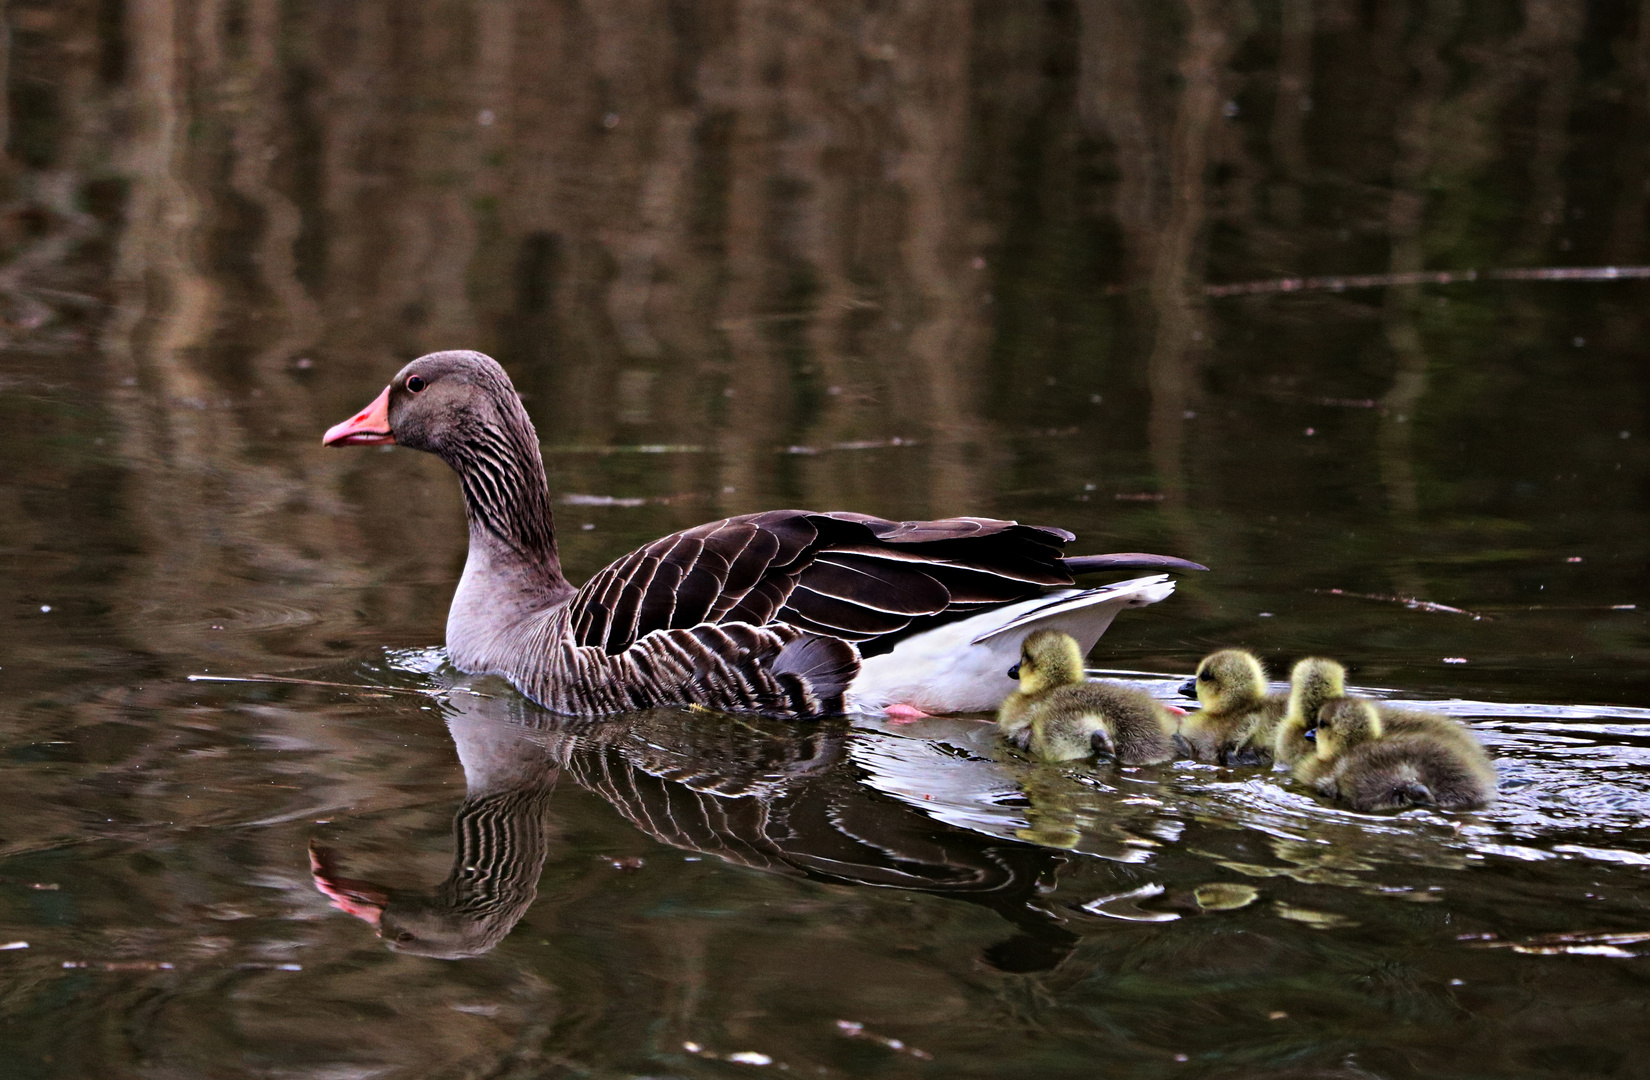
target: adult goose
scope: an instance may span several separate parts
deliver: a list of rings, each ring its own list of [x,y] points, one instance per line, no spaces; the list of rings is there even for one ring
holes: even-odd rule
[[[1185,560],[1141,553],[1061,557],[1071,532],[982,518],[895,522],[857,513],[784,510],[732,517],[666,536],[614,562],[577,590],[563,577],[537,434],[502,366],[476,351],[430,353],[407,364],[365,410],[325,432],[326,446],[397,444],[437,454],[459,474],[469,523],[469,553],[446,624],[449,658],[462,671],[503,675],[529,697],[554,712],[587,715],[687,704],[800,718],[866,709],[942,713],[994,710],[1016,684],[1007,675],[1026,634],[1043,627],[1066,631],[1088,651],[1121,608],[1156,603],[1174,590],[1164,573],[1094,589],[1072,590],[1073,574],[1122,568],[1205,569]]]
[[[379,838],[373,863],[394,867],[403,886],[348,875],[344,854],[313,839],[310,846],[312,882],[335,908],[369,923],[395,952],[447,959],[481,956],[502,941],[533,905],[548,858],[570,867],[587,859],[567,852],[548,804],[552,791],[569,780],[608,803],[643,834],[670,847],[771,874],[948,896],[992,908],[1022,932],[987,953],[992,964],[1026,970],[1053,966],[1078,940],[1040,900],[1062,858],[1044,847],[1004,840],[1001,826],[1015,817],[1007,810],[996,829],[946,820],[935,802],[900,797],[877,786],[880,775],[921,776],[924,792],[980,798],[977,783],[1016,793],[1008,774],[977,758],[962,760],[923,738],[889,738],[839,725],[812,725],[800,732],[769,721],[673,709],[646,710],[602,721],[548,717],[521,698],[442,694],[446,724],[464,772],[465,796],[451,820],[453,857],[447,878],[433,888],[408,887],[417,879],[417,862],[390,837]],[[327,833],[359,831],[335,818]]]

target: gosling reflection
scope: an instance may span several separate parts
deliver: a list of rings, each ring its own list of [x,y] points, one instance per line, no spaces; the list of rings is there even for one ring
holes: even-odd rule
[[[527,912],[557,833],[548,803],[559,777],[601,797],[640,831],[669,846],[759,870],[843,884],[873,885],[949,895],[993,908],[1020,931],[987,951],[988,961],[1005,970],[1038,970],[1056,965],[1077,939],[1031,901],[1050,884],[1065,855],[948,825],[867,785],[847,750],[854,736],[844,724],[824,723],[806,728],[754,718],[664,708],[596,722],[550,716],[516,700],[454,699],[447,723],[466,775],[466,795],[453,820],[455,858],[446,880],[431,891],[401,890],[345,876],[335,853],[317,846],[310,851],[313,883],[335,906],[373,925],[391,950],[444,959],[476,957],[494,948]]]

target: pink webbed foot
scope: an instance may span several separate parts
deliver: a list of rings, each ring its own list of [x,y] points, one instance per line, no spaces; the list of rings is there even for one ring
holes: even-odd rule
[[[908,723],[929,717],[931,715],[913,706],[906,704],[893,704],[885,707],[885,712],[891,721],[898,723]]]

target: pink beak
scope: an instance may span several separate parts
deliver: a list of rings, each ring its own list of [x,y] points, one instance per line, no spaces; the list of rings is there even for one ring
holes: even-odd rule
[[[362,920],[378,929],[382,914],[388,902],[388,895],[382,888],[368,883],[339,876],[334,872],[331,853],[311,842],[309,853],[313,881],[318,890],[330,900],[330,906]]]
[[[390,386],[386,387],[368,407],[357,415],[328,429],[323,437],[323,446],[333,446],[393,444],[395,440],[391,431],[388,413]]]

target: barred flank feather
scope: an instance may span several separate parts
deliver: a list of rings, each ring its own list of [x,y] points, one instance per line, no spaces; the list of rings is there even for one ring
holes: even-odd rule
[[[805,718],[842,712],[847,688],[860,668],[856,643],[903,631],[916,620],[953,610],[1037,596],[1044,588],[1072,581],[1058,554],[1069,533],[990,519],[963,518],[924,522],[895,522],[863,515],[790,510],[748,515],[703,525],[659,539],[599,572],[547,621],[540,639],[551,657],[522,684],[524,691],[555,711],[586,714],[668,705],[700,704],[716,709]]]

